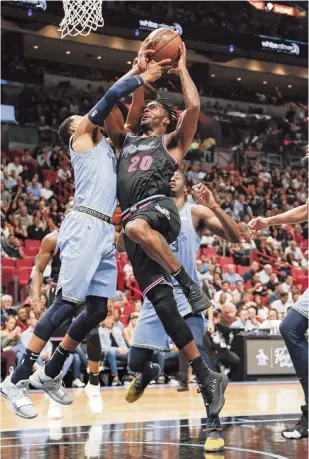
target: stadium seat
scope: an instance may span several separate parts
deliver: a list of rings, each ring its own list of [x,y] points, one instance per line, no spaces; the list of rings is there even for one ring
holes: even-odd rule
[[[206,248],[202,248],[201,251],[203,255],[207,256],[211,257],[209,256],[217,255],[217,253],[216,249]]]
[[[39,252],[39,248],[35,246],[36,247],[25,247],[23,250],[26,257],[30,257],[34,258],[38,253]]]
[[[6,266],[2,265],[2,274],[1,278],[2,286],[7,286],[12,280],[13,282],[14,277],[16,274],[16,268],[13,266]]]
[[[295,282],[298,286],[299,284],[301,288],[301,293],[303,293],[308,287],[308,277],[306,276],[302,276],[304,277],[298,277]]]
[[[27,285],[30,279],[30,277],[32,269],[31,267],[22,267],[17,270],[18,280],[19,285],[22,286],[22,287]]]
[[[23,259],[18,259],[16,263],[16,266],[18,269],[23,268],[31,268],[32,270],[34,259],[34,257],[28,258],[27,257]]]
[[[237,273],[241,276],[243,277],[244,273],[250,270],[250,268],[251,267],[247,266],[236,265]]]
[[[25,246],[26,248],[30,248],[31,246],[31,248],[36,247],[38,250],[40,247],[41,241],[34,240],[28,239],[26,239],[25,242]]]
[[[11,267],[15,268],[15,260],[11,259],[1,258],[1,260],[2,268],[7,267]]]
[[[221,265],[234,264],[234,261],[233,257],[226,257],[220,256],[219,259],[219,264]]]

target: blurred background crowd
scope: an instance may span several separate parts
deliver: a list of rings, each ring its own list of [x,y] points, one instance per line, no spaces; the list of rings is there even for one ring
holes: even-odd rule
[[[196,264],[200,279],[213,301],[213,320],[209,321],[204,343],[215,366],[236,379],[240,359],[233,350],[233,337],[241,331],[258,334],[278,332],[280,322],[308,285],[308,225],[270,227],[253,237],[248,230],[249,219],[258,216],[271,216],[306,203],[308,192],[308,171],[302,167],[300,160],[308,143],[308,110],[306,92],[290,92],[286,77],[273,76],[271,84],[266,81],[255,85],[250,83],[253,72],[247,72],[248,82],[242,77],[230,79],[226,70],[226,85],[218,84],[216,75],[209,72],[203,80],[191,62],[189,67],[201,95],[201,114],[198,129],[187,156],[180,166],[187,179],[187,200],[194,203],[190,188],[201,181],[208,186],[223,209],[237,222],[241,235],[241,243],[233,244],[221,240],[207,231],[203,237]],[[50,266],[45,270],[41,298],[41,312],[32,309],[31,288],[31,274],[40,243],[45,235],[59,228],[67,210],[74,198],[74,176],[65,145],[61,145],[57,132],[59,125],[71,114],[86,114],[112,83],[124,73],[123,68],[109,62],[102,67],[104,59],[97,57],[96,65],[90,65],[86,58],[78,60],[82,65],[70,62],[71,51],[66,51],[66,58],[34,56],[45,45],[23,39],[32,51],[13,55],[5,46],[2,58],[2,104],[14,109],[14,119],[2,122],[1,169],[1,252],[2,266],[1,339],[2,377],[18,362],[40,315],[48,305]],[[168,23],[193,24],[220,27],[230,32],[256,35],[267,33],[271,25],[259,19],[259,12],[248,2],[184,2],[180,4],[159,2],[107,2],[107,12],[148,17]],[[100,326],[102,353],[101,383],[119,385],[132,378],[127,369],[127,355],[135,325],[142,306],[142,299],[126,254],[117,254],[118,272],[118,298],[110,300],[110,316]],[[284,39],[307,40],[306,22],[285,15],[270,13],[272,34]],[[66,362],[67,384],[83,388],[87,379],[87,358],[86,349],[83,343]],[[147,89],[147,97],[165,96],[177,105],[180,111],[184,108],[177,79],[165,78]],[[178,370],[178,350],[170,342],[170,353],[156,353],[162,371],[156,383],[174,381]],[[118,104],[125,119],[131,100],[129,96]],[[50,357],[52,347],[50,342],[44,350],[38,364]],[[121,228],[118,208],[113,219],[117,235]],[[9,29],[4,35],[4,45],[12,40],[13,33]],[[119,349],[121,356],[116,362],[112,347]],[[132,65],[132,59],[128,50],[127,65]],[[10,18],[9,10],[3,12]]]

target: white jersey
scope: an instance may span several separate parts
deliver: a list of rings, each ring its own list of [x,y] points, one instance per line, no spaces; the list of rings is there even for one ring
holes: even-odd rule
[[[89,151],[83,152],[76,152],[71,148],[72,136],[70,140],[70,150],[71,162],[74,170],[75,182],[75,189],[74,204],[81,205],[88,207],[112,217],[117,204],[117,164],[114,152],[104,136],[103,136],[99,144]]]

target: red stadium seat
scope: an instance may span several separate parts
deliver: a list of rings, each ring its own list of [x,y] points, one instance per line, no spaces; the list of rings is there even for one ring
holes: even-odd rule
[[[306,276],[302,276],[304,277],[298,277],[295,281],[295,283],[301,287],[301,293],[303,293],[308,287],[308,277]]]
[[[226,257],[220,256],[219,259],[219,264],[221,265],[234,264],[234,261],[233,257]]]
[[[36,247],[38,250],[40,247],[41,241],[39,241],[35,240],[27,239],[25,241],[25,247],[27,248],[31,248],[29,247],[33,248]]]
[[[25,247],[23,250],[26,257],[30,257],[34,258],[38,253],[39,252],[39,248],[37,247]]]
[[[31,268],[32,270],[34,259],[33,257],[30,258],[18,259],[16,263],[16,267],[19,269],[20,268]]]
[[[244,273],[248,271],[249,271],[250,267],[248,266],[244,266],[236,265],[237,273],[241,276],[243,277]]]
[[[15,260],[3,258],[1,258],[2,269],[4,267],[11,267],[15,268]]]
[[[21,287],[23,287],[27,285],[29,281],[32,268],[30,267],[22,267],[17,270],[18,278],[18,282]]]
[[[216,249],[206,248],[202,248],[201,251],[203,255],[207,256],[211,257],[209,256],[217,255],[217,253]]]
[[[16,268],[13,266],[3,266],[2,264],[2,274],[1,278],[2,286],[7,286],[12,280],[13,282],[14,277],[16,274]]]

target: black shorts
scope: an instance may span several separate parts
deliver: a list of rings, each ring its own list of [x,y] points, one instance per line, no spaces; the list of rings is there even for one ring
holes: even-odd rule
[[[167,197],[155,201],[146,207],[138,210],[132,214],[128,220],[124,222],[124,230],[127,223],[137,218],[144,219],[152,228],[160,233],[166,240],[170,244],[176,240],[180,232],[181,224],[179,212],[172,198]],[[171,278],[169,273],[160,265],[147,255],[140,246],[125,235],[124,236],[125,248],[132,265],[134,275],[144,296],[153,287],[161,282],[171,284]]]
[[[68,319],[61,323],[61,324],[53,333],[51,337],[51,339],[55,338],[59,338],[59,341],[65,336],[73,320],[74,317],[75,319],[85,308],[85,303],[84,303],[76,305],[74,310],[74,314],[73,318]],[[50,288],[48,302],[48,307],[49,307],[53,304],[56,294],[57,285],[53,284],[52,284]],[[61,290],[60,292],[57,294],[60,294]]]

